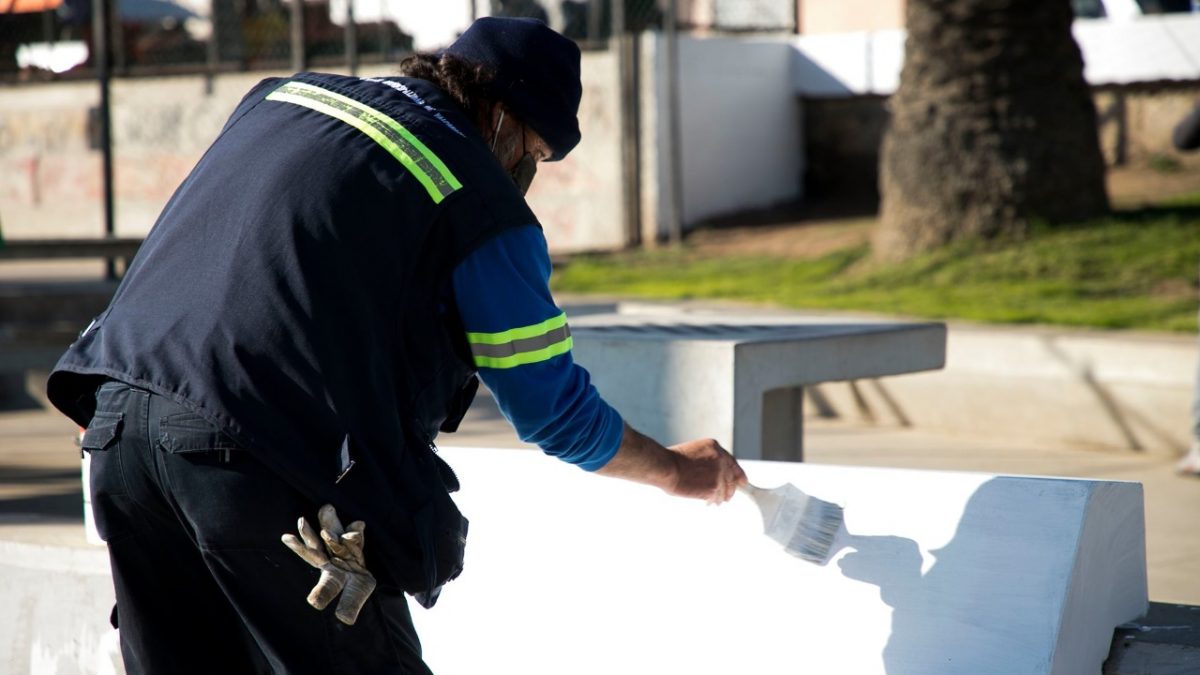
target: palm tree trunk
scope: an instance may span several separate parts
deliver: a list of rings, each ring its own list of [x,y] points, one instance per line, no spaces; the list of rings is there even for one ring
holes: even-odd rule
[[[1071,34],[1072,12],[1069,0],[907,0],[908,35],[900,86],[889,102],[892,115],[881,149],[881,223],[876,241],[876,253],[885,258],[901,258],[963,238],[1022,235],[1033,221],[1063,222],[1096,216],[1108,210],[1094,104],[1083,76],[1082,56]]]

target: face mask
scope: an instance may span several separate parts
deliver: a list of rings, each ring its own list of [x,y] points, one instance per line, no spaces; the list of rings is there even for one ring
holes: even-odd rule
[[[523,196],[526,194],[537,171],[537,162],[533,155],[526,153],[518,162],[511,172],[510,176]]]
[[[510,176],[523,196],[526,194],[537,171],[537,161],[532,154],[525,152],[521,158],[511,171]],[[502,108],[493,137],[491,149],[494,155],[497,143],[499,131],[502,125],[505,113]],[[522,134],[522,148],[524,152],[524,134]]]

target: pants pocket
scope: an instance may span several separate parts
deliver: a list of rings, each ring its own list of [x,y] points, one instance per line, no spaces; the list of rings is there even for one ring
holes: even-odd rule
[[[119,449],[121,432],[124,425],[124,412],[115,412],[97,411],[89,424],[80,441],[81,448],[91,456],[91,487],[93,496],[102,491],[109,494],[122,495],[126,494],[127,490],[120,467]]]
[[[212,452],[227,453],[238,448],[230,437],[204,418],[194,412],[181,412],[160,417],[157,444],[169,454],[185,454]]]
[[[97,411],[81,438],[81,447],[90,456],[89,487],[92,497],[92,512],[98,534],[103,541],[110,541],[120,534],[114,524],[122,521],[117,513],[122,510],[128,491],[121,464],[120,439],[124,423],[124,413],[119,412]]]

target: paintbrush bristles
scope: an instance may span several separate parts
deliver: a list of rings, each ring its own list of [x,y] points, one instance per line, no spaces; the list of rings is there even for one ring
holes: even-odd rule
[[[838,505],[809,496],[804,516],[794,531],[791,539],[785,546],[787,552],[811,562],[821,564],[825,563],[834,544],[835,538],[843,524],[843,509]]]
[[[784,547],[787,552],[808,561],[821,564],[826,561],[843,522],[843,511],[841,506],[807,495],[790,483],[771,490],[748,486],[744,489],[756,502],[762,512],[765,534]]]

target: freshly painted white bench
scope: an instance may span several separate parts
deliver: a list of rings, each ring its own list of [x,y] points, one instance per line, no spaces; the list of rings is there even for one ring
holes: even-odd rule
[[[588,369],[598,390],[634,427],[666,445],[700,437],[713,437],[740,458],[799,461],[803,460],[802,387],[825,382],[879,377],[942,368],[945,361],[945,324],[815,320],[802,322],[794,318],[678,313],[671,314],[633,313],[593,314],[571,319],[574,359]]]
[[[653,488],[590,474],[529,450],[441,448],[464,485],[454,498],[471,521],[465,573],[446,587],[437,606],[427,611],[411,603],[427,661],[436,673],[608,674],[851,673],[858,675],[1093,675],[1099,673],[1117,626],[1141,616],[1147,605],[1142,485],[1134,483],[842,467],[752,460],[742,463],[753,482],[769,487],[787,482],[844,506],[847,530],[828,566],[817,566],[790,556],[763,535],[758,510],[742,496],[718,508],[666,495]],[[0,644],[0,673],[121,673],[115,633],[106,623],[113,596],[104,548],[83,546],[81,527],[74,546],[0,543]]]
[[[786,462],[744,461],[743,466],[754,483],[770,487],[787,482],[844,506],[847,532],[831,563],[820,567],[791,556],[763,535],[758,509],[742,495],[720,507],[672,497],[653,488],[589,474],[531,451],[443,447],[442,454],[460,476],[463,488],[454,498],[471,521],[465,572],[447,586],[433,610],[412,607],[427,661],[436,673],[610,674],[851,673],[858,675],[1097,675],[1108,653],[1116,626],[1139,617],[1148,607],[1142,485],[1136,483],[828,466]]]

